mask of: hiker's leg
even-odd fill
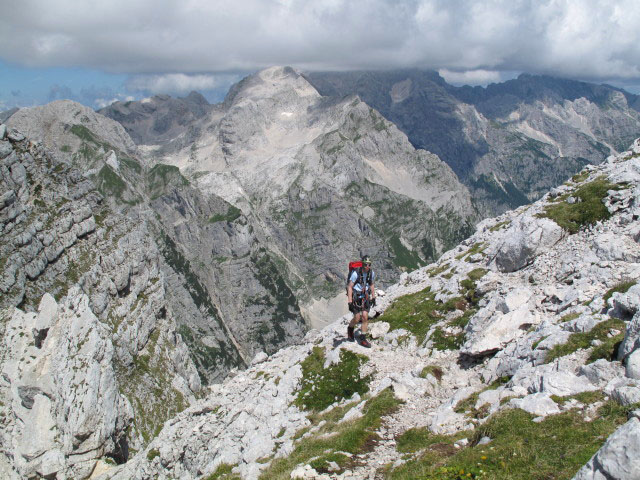
[[[349,324],[349,328],[355,328],[359,320],[359,318],[362,312],[354,312],[353,318]]]
[[[368,329],[368,312],[369,311],[365,310],[361,312],[362,318],[361,332],[364,336],[367,333]]]

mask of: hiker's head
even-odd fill
[[[362,263],[363,267],[368,268],[372,267],[371,266],[371,260],[370,256],[366,255],[364,255],[361,260],[362,260]]]

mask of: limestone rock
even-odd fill
[[[565,233],[555,222],[545,218],[537,218],[528,215],[524,215],[511,225],[504,235],[504,239],[497,252],[494,260],[499,270],[503,272],[511,272],[519,270],[527,265],[538,255],[546,249],[553,246],[564,237]]]
[[[550,397],[550,393],[536,393],[520,398],[512,399],[509,403],[513,406],[524,410],[536,416],[545,416],[560,413],[560,410],[555,402]]]
[[[610,479],[629,480],[640,478],[640,420],[633,418],[613,432],[604,444],[585,466],[581,468],[573,480],[589,480]]]

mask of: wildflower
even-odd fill
[[[487,460],[487,456],[483,456],[485,455],[481,456],[481,460]]]

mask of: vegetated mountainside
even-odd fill
[[[323,95],[338,97],[356,94],[406,133],[413,145],[434,152],[451,167],[470,190],[478,208],[484,216],[494,215],[537,199],[587,164],[598,164],[607,156],[623,149],[640,134],[640,97],[609,86],[556,78],[523,74],[516,79],[486,87],[453,87],[435,72],[412,70],[382,72],[340,72],[310,73],[305,76]]]
[[[631,149],[597,166],[589,166],[537,202],[480,223],[475,234],[445,254],[436,263],[407,274],[380,296],[371,330],[372,349],[346,341],[347,314],[322,330],[309,331],[303,344],[286,348],[272,355],[257,354],[250,368],[210,388],[208,395],[170,421],[148,447],[124,465],[105,471],[100,479],[159,478],[206,479],[224,478],[429,479],[485,478],[490,479],[572,478],[577,479],[632,479],[640,477],[640,231],[640,138]]]
[[[372,255],[380,284],[389,284],[396,280],[402,271],[426,264],[469,234],[476,217],[467,189],[459,183],[454,173],[433,154],[413,148],[404,134],[356,96],[338,100],[324,98],[300,75],[289,67],[273,67],[246,78],[231,88],[224,102],[214,107],[191,128],[171,139],[159,136],[155,145],[147,138],[143,149],[148,163],[161,162],[177,166],[198,190],[220,196],[233,206],[233,215],[242,213],[248,220],[255,236],[265,240],[264,247],[269,250],[269,269],[278,269],[310,324],[321,324],[345,311],[344,292],[345,264],[364,253]],[[261,304],[260,298],[246,295],[232,283],[226,288],[230,301],[247,307]],[[137,111],[146,107],[135,103],[115,105],[101,112],[118,120],[114,112]],[[233,272],[235,257],[226,255],[219,259],[219,268]],[[124,125],[131,131],[136,131],[135,119]],[[161,117],[150,116],[145,123],[154,122]],[[208,266],[211,260],[198,258]]]

